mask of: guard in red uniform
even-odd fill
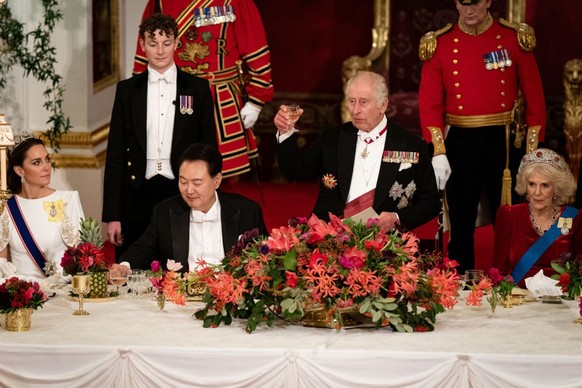
[[[446,189],[450,226],[449,258],[459,261],[461,272],[474,267],[474,230],[481,193],[485,191],[492,221],[501,202],[511,204],[511,177],[509,169],[510,139],[510,125],[514,120],[520,89],[525,100],[526,148],[528,152],[537,148],[538,141],[543,141],[546,118],[544,97],[540,75],[532,50],[535,46],[535,36],[532,28],[525,24],[514,24],[502,19],[493,20],[488,10],[492,0],[455,0],[459,16],[458,25],[448,25],[439,31],[426,33],[420,41],[419,55],[423,63],[419,96],[419,108],[421,125],[425,139],[434,145],[433,165],[440,190]],[[520,149],[524,136],[518,130],[513,143]]]
[[[260,14],[252,0],[149,0],[144,11],[143,19],[156,12],[170,15],[176,19],[179,29],[179,44],[175,56],[175,62],[182,70],[209,80],[215,104],[215,118],[219,150],[224,157],[223,176],[228,177],[244,173],[250,170],[250,159],[258,155],[256,142],[252,129],[264,104],[273,98],[273,87],[271,81],[270,55]],[[147,60],[138,43],[133,73],[143,72],[147,67]],[[242,84],[241,70],[243,66],[249,71],[246,86]]]

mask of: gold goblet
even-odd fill
[[[290,129],[292,129],[299,118],[300,116],[300,106],[296,104],[291,104],[287,105],[287,112],[289,120],[293,122]]]
[[[83,300],[84,296],[90,292],[90,282],[91,278],[90,275],[74,275],[72,281],[72,292],[77,294],[79,302],[79,309],[73,312],[73,315],[89,315],[89,313],[83,309]]]

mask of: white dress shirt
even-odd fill
[[[219,199],[215,192],[215,202],[207,213],[191,209],[190,217],[188,263],[190,269],[196,268],[196,261],[201,258],[210,264],[219,264],[225,254],[223,246],[221,219],[221,209]]]
[[[387,136],[385,131],[381,134],[382,130],[387,127],[387,118],[384,116],[380,123],[370,132],[359,131],[352,174],[352,178],[347,200],[349,202],[375,188],[377,183]],[[367,138],[373,141],[369,144],[365,143]],[[367,156],[363,157],[363,151],[366,151]]]
[[[162,175],[170,180],[175,178],[171,165],[170,158],[175,114],[177,73],[177,69],[175,65],[170,68],[162,75],[148,65],[147,113],[147,137],[146,144],[147,150],[146,179],[149,179],[158,174]]]

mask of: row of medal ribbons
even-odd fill
[[[485,66],[487,70],[499,69],[501,68],[508,67],[512,65],[512,61],[510,58],[509,53],[507,49],[499,50],[484,54],[483,55]]]
[[[226,6],[218,6],[194,9],[194,23],[196,27],[219,24],[227,22],[234,22],[236,19],[232,5]]]

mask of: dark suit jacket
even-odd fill
[[[165,267],[166,259],[173,259],[182,263],[184,269],[188,270],[189,231],[190,219],[190,208],[179,194],[154,206],[151,222],[146,231],[122,256],[122,260],[128,260],[133,268],[149,269],[151,262],[158,259]],[[263,218],[262,210],[259,204],[247,198],[237,194],[217,191],[220,203],[223,244],[224,252],[228,252],[237,243],[239,235],[258,227],[260,235],[266,235],[267,233]]]
[[[111,119],[108,142],[104,179],[103,222],[122,221],[124,201],[127,201],[129,187],[133,186],[137,191],[145,180],[146,160],[146,137],[148,70],[118,83]],[[208,81],[186,73],[178,69],[175,103],[175,112],[171,156],[172,169],[176,177],[179,169],[178,162],[183,151],[192,143],[199,142],[217,145],[215,132],[213,102]],[[182,95],[193,96],[193,114],[189,115],[180,113],[179,100]]]
[[[283,174],[289,179],[310,179],[317,177],[320,182],[319,194],[313,211],[318,217],[327,220],[329,212],[341,217],[343,213],[350,187],[355,156],[358,130],[349,122],[335,128],[325,130],[319,138],[311,145],[300,151],[294,135],[277,146],[278,161]],[[385,150],[396,151],[410,151],[419,153],[419,162],[400,171],[401,163],[382,162],[375,193],[373,209],[379,214],[383,211],[396,212],[399,216],[402,227],[409,230],[425,223],[438,215],[440,204],[434,173],[426,143],[420,138],[389,122]],[[322,177],[329,174],[337,180],[337,186],[330,188],[325,186]],[[401,185],[403,190],[410,189],[407,194],[394,189],[395,182]]]

